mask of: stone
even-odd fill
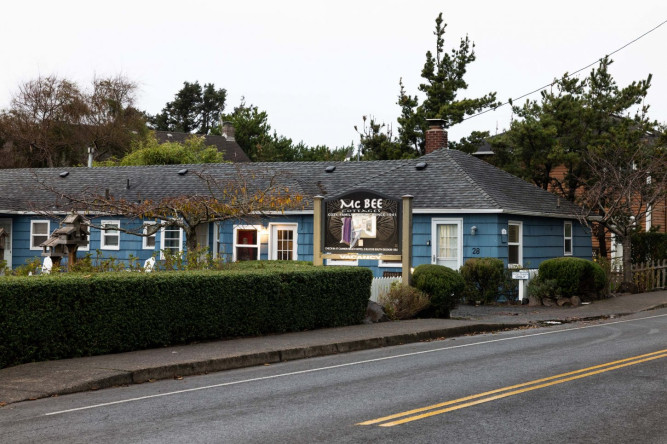
[[[543,305],[549,307],[551,307],[555,305],[555,301],[553,299],[549,298],[543,298],[542,301]]]
[[[571,305],[571,301],[570,298],[564,297],[559,297],[556,302],[558,306],[560,306]]]
[[[581,305],[581,301],[582,302],[580,297],[575,295],[570,298],[570,303],[571,301],[572,306],[576,307]]]
[[[540,306],[542,305],[542,301],[541,298],[533,296],[529,296],[528,301],[528,305],[531,306]]]
[[[380,322],[384,322],[389,320],[386,315],[382,306],[374,301],[369,301],[366,312],[366,316],[363,323],[370,324]]]

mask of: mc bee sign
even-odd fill
[[[401,253],[400,242],[401,201],[367,190],[356,190],[346,194],[324,200],[323,210],[323,253],[353,253],[366,254],[371,253],[391,255],[397,255]]]

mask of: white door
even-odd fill
[[[443,265],[455,270],[458,270],[462,264],[463,249],[462,232],[462,219],[432,219],[432,264]]]
[[[5,247],[3,251],[3,257],[0,259],[6,261],[6,266],[11,269],[12,265],[12,219],[0,219],[0,228],[3,228],[7,234],[5,242]]]
[[[271,226],[271,253],[270,260],[297,260],[297,225],[280,225],[276,224]]]

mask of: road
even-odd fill
[[[15,404],[0,409],[0,441],[13,443],[44,442],[90,443],[135,442],[162,443],[185,442],[248,443],[378,442],[385,443],[667,443],[667,308],[597,323],[583,323],[457,338],[326,357],[84,393]]]

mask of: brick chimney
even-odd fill
[[[222,123],[222,128],[221,132],[223,137],[228,141],[235,141],[235,129],[232,123],[227,121]]]
[[[427,119],[429,126],[429,128],[426,133],[425,140],[425,154],[428,154],[438,149],[447,149],[448,140],[448,136],[447,132],[444,128],[444,120],[440,119]]]

